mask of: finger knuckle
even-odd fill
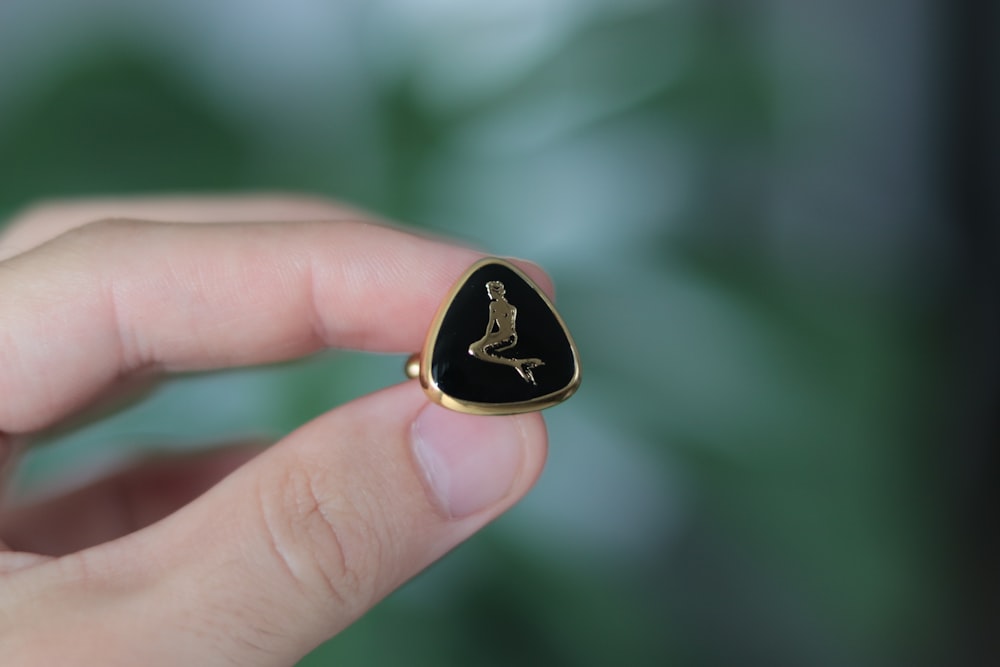
[[[333,600],[339,607],[363,609],[374,603],[385,536],[379,531],[369,503],[362,499],[350,497],[326,475],[296,466],[274,477],[271,483],[262,489],[261,506],[267,539],[280,567],[300,590],[308,597],[320,596],[323,601]]]
[[[50,241],[53,251],[60,252],[63,259],[71,262],[75,259],[85,264],[88,257],[92,257],[94,252],[107,251],[123,244],[132,243],[143,233],[154,227],[157,224],[123,218],[98,218],[65,230]]]
[[[117,237],[128,232],[155,225],[153,223],[126,218],[114,217],[101,217],[86,222],[63,233],[62,237],[71,240],[92,241],[90,240],[105,242],[111,237]]]

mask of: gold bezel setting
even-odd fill
[[[549,299],[526,274],[506,260],[491,257],[480,260],[467,269],[451,289],[435,315],[418,360],[412,357],[407,363],[407,376],[418,378],[425,392],[432,401],[452,410],[479,415],[514,414],[542,410],[566,400],[578,389],[581,379],[578,350],[564,322]],[[486,333],[478,341],[471,327],[487,313]],[[518,358],[514,354],[529,353],[530,357]],[[508,301],[506,292],[515,295]],[[442,330],[448,321],[449,331]]]

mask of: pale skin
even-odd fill
[[[503,356],[497,353],[515,348],[517,341],[516,325],[517,309],[507,301],[505,286],[500,281],[491,281],[486,284],[487,293],[491,300],[489,306],[488,320],[484,337],[469,346],[469,354],[485,362],[511,366],[527,382],[537,384],[533,374],[533,369],[544,365],[543,361],[537,358],[517,358]]]
[[[537,479],[545,459],[547,436],[539,414],[474,418],[431,405],[412,380],[330,410],[265,449],[244,441],[196,455],[142,462],[37,504],[0,507],[0,654],[5,667],[45,665],[289,665],[365,613],[373,604],[514,504]],[[418,349],[438,305],[456,277],[480,257],[470,250],[373,223],[363,214],[320,199],[263,196],[231,199],[174,198],[65,202],[30,209],[19,215],[0,240],[0,463],[11,468],[18,453],[47,432],[86,420],[171,373],[274,362],[336,346],[402,354]],[[537,266],[521,265],[537,283],[549,285]]]

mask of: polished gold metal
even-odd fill
[[[409,356],[405,366],[407,378],[419,380],[425,392],[432,401],[452,410],[472,414],[485,415],[515,414],[542,410],[555,405],[569,398],[579,387],[581,380],[581,370],[577,348],[563,320],[546,295],[519,269],[509,262],[496,258],[485,258],[472,265],[453,286],[439,308],[426,337],[422,352]],[[459,291],[477,270],[488,264],[500,264],[513,272],[529,286],[548,307],[561,329],[571,350],[574,366],[571,380],[559,390],[521,402],[485,403],[462,400],[446,394],[432,379],[430,358],[444,318]],[[506,300],[504,284],[498,281],[491,281],[484,286],[490,299],[486,332],[483,338],[470,343],[468,353],[484,362],[511,366],[526,383],[536,385],[533,370],[546,364],[541,358],[508,358],[495,354],[503,350],[510,350],[517,345],[516,321],[517,307]]]
[[[488,318],[485,335],[480,339],[470,344],[468,351],[470,355],[485,362],[509,366],[515,370],[523,380],[537,386],[532,370],[545,364],[539,358],[527,358],[503,357],[499,352],[513,349],[517,344],[516,320],[517,308],[507,300],[505,295],[506,289],[501,281],[489,281],[485,285],[490,300]]]
[[[413,353],[407,360],[405,367],[405,373],[408,379],[416,379],[420,376],[421,356],[419,353]]]

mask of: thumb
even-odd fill
[[[315,419],[234,473],[201,498],[164,521],[125,538],[79,554],[87,567],[58,567],[63,576],[81,569],[87,575],[75,595],[58,594],[60,616],[76,598],[85,609],[86,595],[102,588],[101,624],[89,616],[88,642],[70,642],[76,660],[83,645],[103,652],[114,643],[128,642],[127,655],[111,658],[154,658],[168,664],[204,664],[207,655],[242,665],[288,665],[359,617],[380,599],[475,532],[525,494],[540,473],[547,447],[544,423],[538,414],[498,417],[465,416],[428,403],[414,381],[371,395]],[[94,639],[94,626],[109,635],[107,643]],[[113,605],[102,598],[113,590]],[[72,577],[62,585],[73,588]]]

